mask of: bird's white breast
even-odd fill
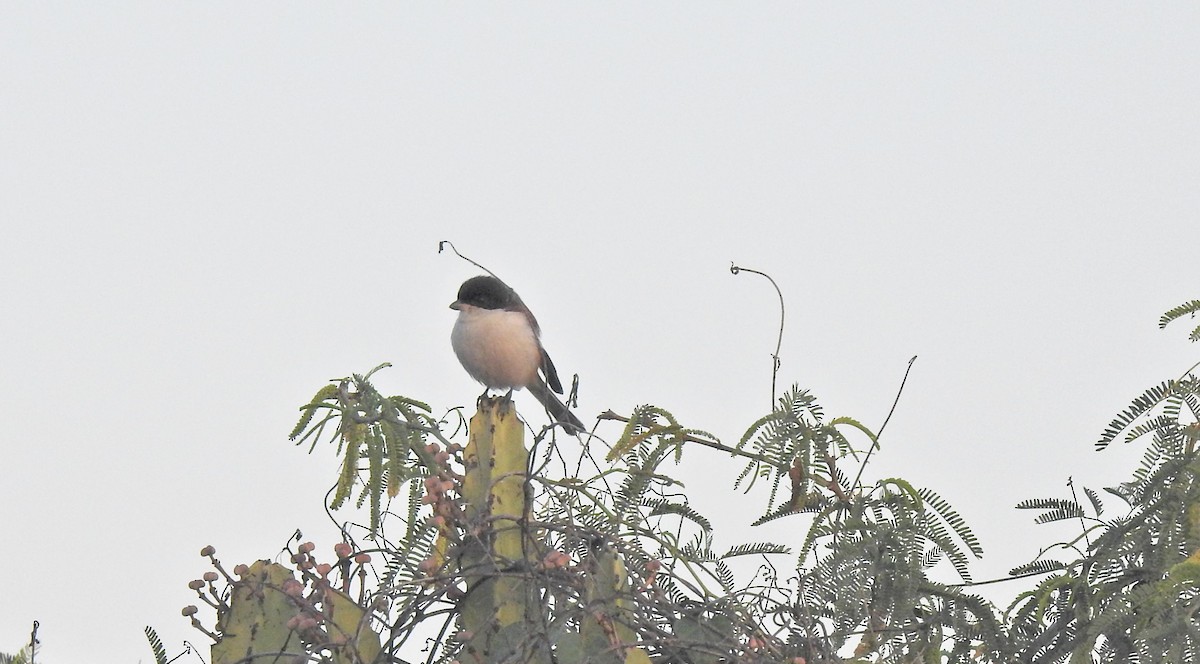
[[[540,344],[524,314],[512,311],[485,309],[469,305],[462,305],[451,335],[452,346],[461,363],[471,376],[491,389],[519,389],[537,381],[537,372],[541,364]]]

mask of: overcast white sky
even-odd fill
[[[141,628],[153,624],[174,656],[185,639],[208,645],[177,613],[195,597],[184,585],[207,568],[197,552],[211,542],[229,564],[273,556],[298,527],[328,552],[334,540],[320,503],[337,470],[331,449],[309,456],[285,440],[301,405],[328,379],[394,362],[376,383],[444,409],[472,402],[479,390],[452,357],[448,303],[473,268],[435,249],[446,238],[513,284],[537,314],[560,372],[581,375],[581,417],[651,401],[730,442],[768,408],[778,300],[765,279],[728,273],[730,261],[771,273],[788,299],[781,382],[812,388],[830,413],[880,425],[910,356],[920,355],[870,478],[900,476],[943,493],[977,530],[988,553],[975,578],[1003,575],[1057,535],[1011,508],[1020,498],[1064,495],[1067,477],[1096,488],[1125,478],[1141,448],[1090,451],[1107,421],[1146,386],[1176,375],[1197,358],[1184,323],[1157,332],[1160,313],[1200,294],[1200,3],[608,3],[602,4],[0,3],[0,445],[0,652],[18,650],[38,619],[45,663],[153,661]],[[727,491],[738,471],[723,457],[697,449],[681,471],[732,542],[761,510],[762,495],[730,504]],[[753,532],[754,539],[796,542],[786,519]]]

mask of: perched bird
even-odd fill
[[[461,285],[456,299],[449,307],[459,312],[451,336],[452,345],[456,355],[468,374],[491,390],[510,390],[527,388],[555,420],[563,424],[571,434],[585,431],[583,424],[553,393],[562,394],[563,389],[553,363],[540,342],[540,328],[535,317],[513,289],[495,277],[481,275],[469,279]]]

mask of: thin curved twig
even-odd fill
[[[781,365],[780,355],[785,319],[785,302],[781,291],[777,284],[771,276],[763,272],[749,268],[741,267],[731,263],[730,272],[735,275],[742,271],[757,274],[766,278],[776,290],[780,303],[780,322],[775,352],[771,355],[773,362],[771,389],[771,407],[774,408],[776,400],[776,389],[778,372]]]
[[[499,277],[489,269],[483,266],[472,259],[460,253],[452,242],[447,240],[438,241],[438,253],[442,253],[447,245],[453,253],[460,258],[470,263],[476,267],[486,272],[491,276],[505,283],[504,280]]]
[[[914,363],[918,356],[914,355],[909,361],[901,383],[899,387],[892,405],[883,423],[875,435],[875,440],[865,455],[856,475],[854,482],[851,486],[851,493],[855,492],[859,486],[862,475],[869,460],[874,451],[878,448],[878,442],[881,437],[883,432],[895,411]]]

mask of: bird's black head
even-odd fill
[[[492,310],[510,308],[520,302],[514,291],[497,278],[491,276],[481,275],[469,279],[460,286],[456,301],[452,303],[451,308],[457,309],[464,304]]]

